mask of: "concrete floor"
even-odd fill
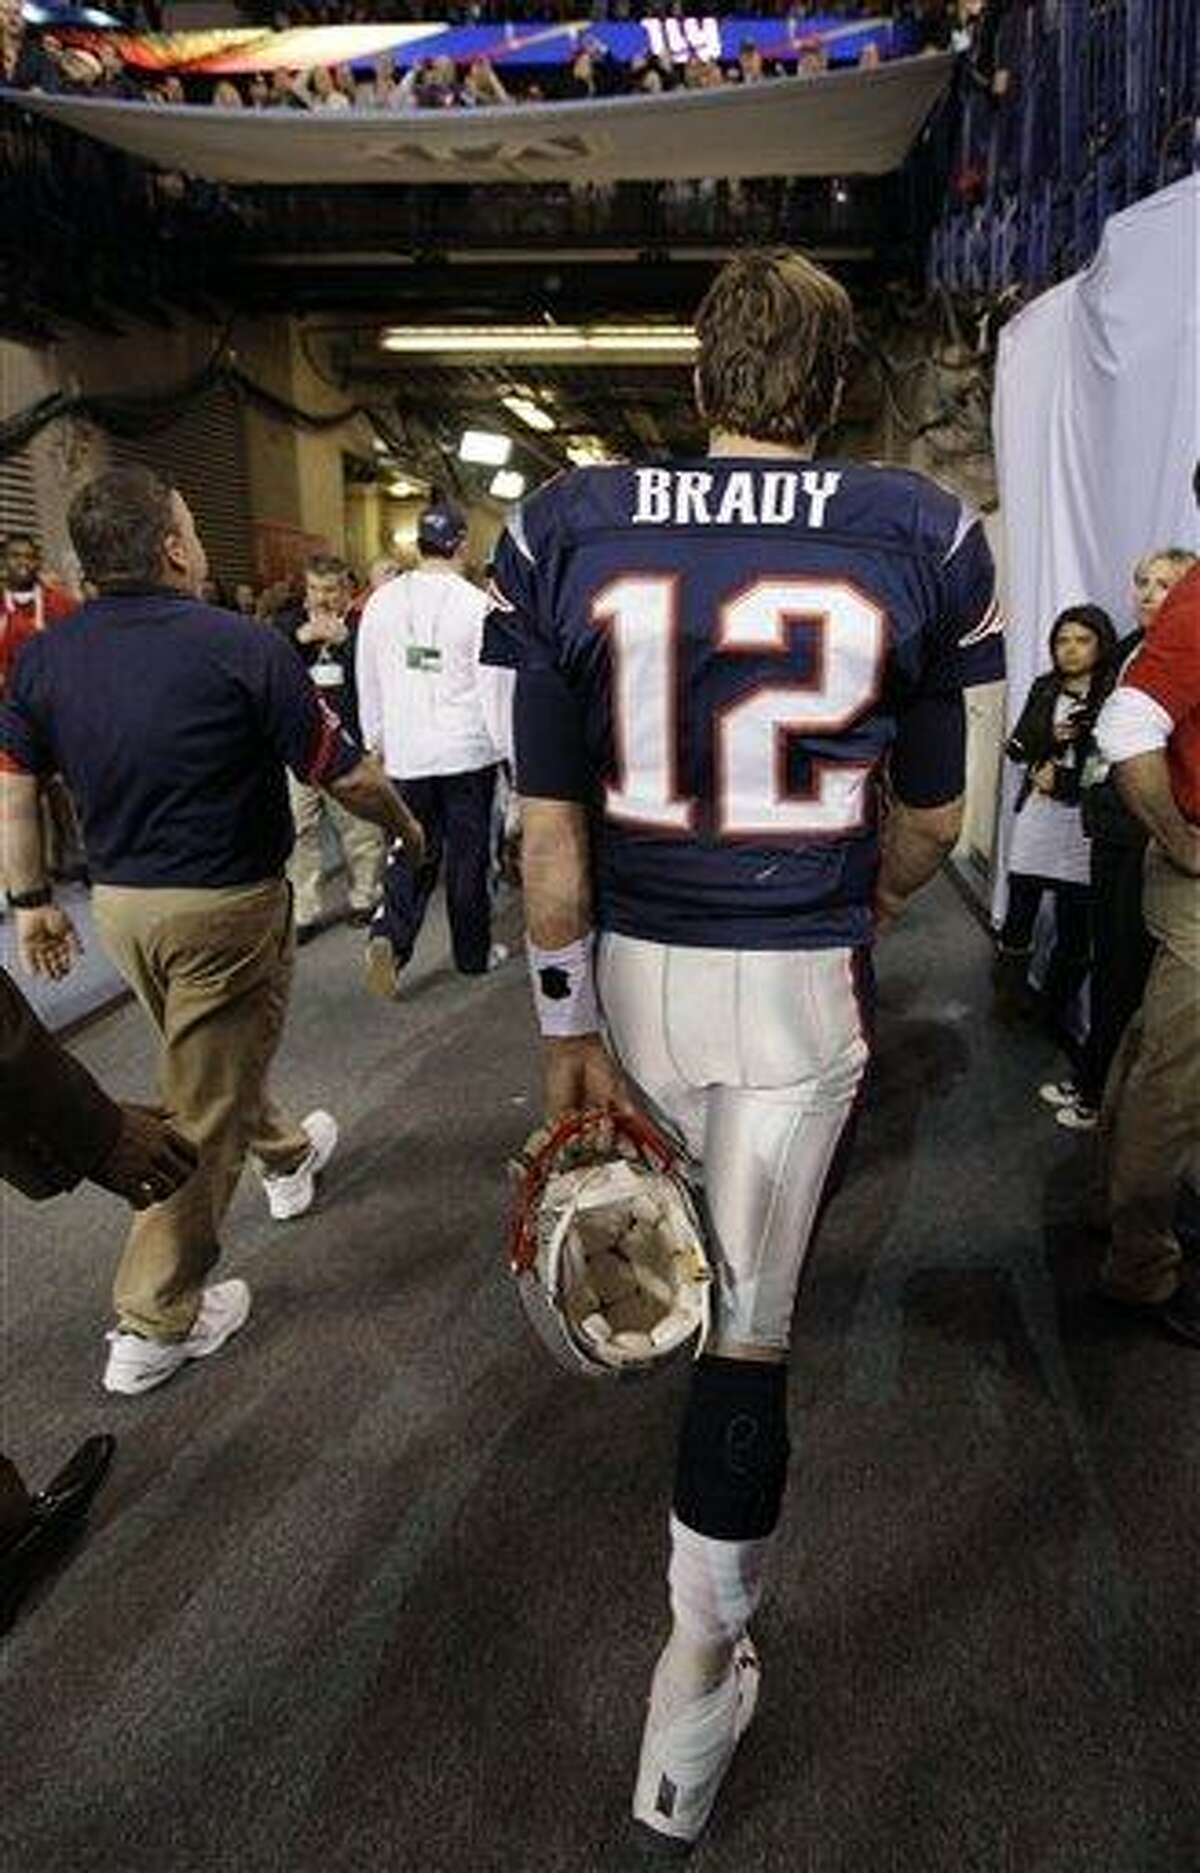
[[[406,1000],[393,1009],[364,995],[353,934],[336,928],[304,951],[276,1086],[295,1112],[326,1103],[342,1121],[343,1143],[312,1215],[278,1227],[248,1176],[228,1222],[226,1263],[255,1289],[251,1322],[226,1353],[139,1400],[108,1400],[97,1384],[121,1209],[100,1192],[3,1208],[3,1445],[36,1483],[91,1429],[113,1428],[120,1449],[85,1542],[0,1649],[0,1865],[6,1873],[582,1873],[630,1866],[623,1826],[649,1668],[664,1629],[665,1503],[684,1372],[616,1392],[560,1376],[529,1333],[508,1285],[501,1245],[505,1158],[537,1116],[535,1043],[521,964],[471,984],[452,975],[438,924],[424,938]],[[1087,1148],[1055,1126],[1032,1095],[1054,1060],[1041,1038],[995,1028],[986,1011],[987,942],[949,886],[939,883],[881,949],[880,1067],[848,1182],[827,1220],[798,1313],[792,1393],[793,1474],[771,1591],[756,1628],[765,1667],[761,1712],[693,1865],[708,1873],[1196,1873],[1200,1855],[1195,1779],[1199,1359],[1106,1317],[1085,1298],[1096,1255],[1079,1229]],[[117,1092],[146,1095],[153,1051],[141,1013],[128,1005],[84,1032],[77,1049]]]

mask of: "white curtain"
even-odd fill
[[[1049,666],[1047,639],[1054,617],[1070,603],[1103,604],[1121,635],[1133,627],[1130,588],[1132,564],[1149,549],[1169,545],[1200,548],[1200,532],[1191,484],[1200,441],[1200,179],[1193,175],[1108,220],[1098,254],[1087,269],[1035,299],[1001,333],[994,413],[999,489],[1005,530],[1009,619],[1007,721],[1014,722],[1035,676]],[[1016,775],[1006,762],[993,910],[1001,915]]]

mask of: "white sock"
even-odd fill
[[[668,1577],[673,1630],[657,1666],[651,1694],[657,1718],[667,1721],[673,1710],[718,1686],[728,1670],[734,1648],[758,1606],[772,1537],[741,1541],[720,1540],[697,1533],[672,1514],[670,1522],[671,1554]]]

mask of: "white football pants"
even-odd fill
[[[662,945],[605,932],[598,945],[596,982],[613,1052],[651,1109],[675,1131],[701,1168],[713,1236],[716,1282],[712,1351],[735,1341],[787,1352],[797,1285],[828,1173],[866,1070],[869,1050],[849,949],[756,952]]]

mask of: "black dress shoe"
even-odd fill
[[[1200,1275],[1194,1266],[1190,1266],[1184,1273],[1174,1293],[1162,1306],[1162,1330],[1172,1338],[1200,1348]]]
[[[1097,1291],[1104,1301],[1130,1319],[1139,1320],[1166,1336],[1200,1349],[1200,1270],[1189,1266],[1172,1295],[1162,1302],[1150,1303],[1128,1301],[1101,1288]]]
[[[21,1600],[42,1569],[56,1561],[80,1530],[94,1497],[110,1468],[116,1440],[106,1433],[87,1438],[45,1488],[30,1498],[28,1519],[23,1526],[0,1547],[0,1634],[11,1624]]]

